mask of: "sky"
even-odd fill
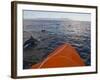
[[[30,19],[43,18],[66,18],[74,20],[83,21],[91,21],[91,14],[89,13],[78,13],[72,12],[74,13],[70,12],[63,12],[49,11],[41,11],[27,10],[23,10],[23,18],[26,19]]]

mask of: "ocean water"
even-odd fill
[[[86,65],[86,66],[90,66],[91,64],[91,56],[90,58],[91,54],[91,30],[90,26],[91,28],[90,22],[82,21],[65,20],[24,20],[24,31],[26,31],[30,33],[34,38],[40,41],[40,42],[37,47],[33,50],[36,51],[34,50],[39,50],[41,51],[36,53],[38,53],[42,56],[40,60],[44,57],[45,57],[57,47],[62,44],[64,43],[68,43],[72,45],[74,47],[75,47],[80,56],[84,61]],[[41,31],[44,30],[44,32]],[[26,56],[25,53],[24,55]],[[43,54],[44,53],[46,54]]]

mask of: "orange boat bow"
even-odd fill
[[[75,47],[74,49],[71,45],[67,44],[63,44],[65,45],[62,45],[57,48],[55,48],[57,49],[53,52],[45,59],[40,63],[33,65],[32,66],[33,70],[35,68],[51,68],[62,67],[66,67],[81,66],[85,66],[85,64],[83,60],[81,59],[79,55],[75,49]]]

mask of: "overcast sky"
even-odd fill
[[[30,19],[43,18],[68,18],[73,20],[86,21],[91,21],[91,14],[87,13],[79,13],[65,12],[60,12],[46,11],[36,11],[32,10],[34,11],[28,10],[24,10],[23,13],[23,18],[26,19]]]

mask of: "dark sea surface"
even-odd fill
[[[90,25],[91,23],[87,21],[76,21],[67,19],[51,20],[40,20],[36,19],[38,20],[24,20],[24,29],[23,27],[24,31],[23,30],[24,34],[24,38],[23,36],[24,41],[23,44],[31,37],[29,36],[33,36],[38,42],[36,46],[32,48],[27,48],[23,49],[23,58],[24,56],[23,64],[24,62],[23,68],[26,69],[30,68],[31,65],[40,62],[44,59],[56,48],[60,45],[62,45],[64,43],[68,43],[72,45],[74,47],[75,47],[80,56],[84,61],[86,65],[86,66],[90,66],[91,64],[91,36],[90,38],[91,34],[91,30],[90,30],[91,25]]]

